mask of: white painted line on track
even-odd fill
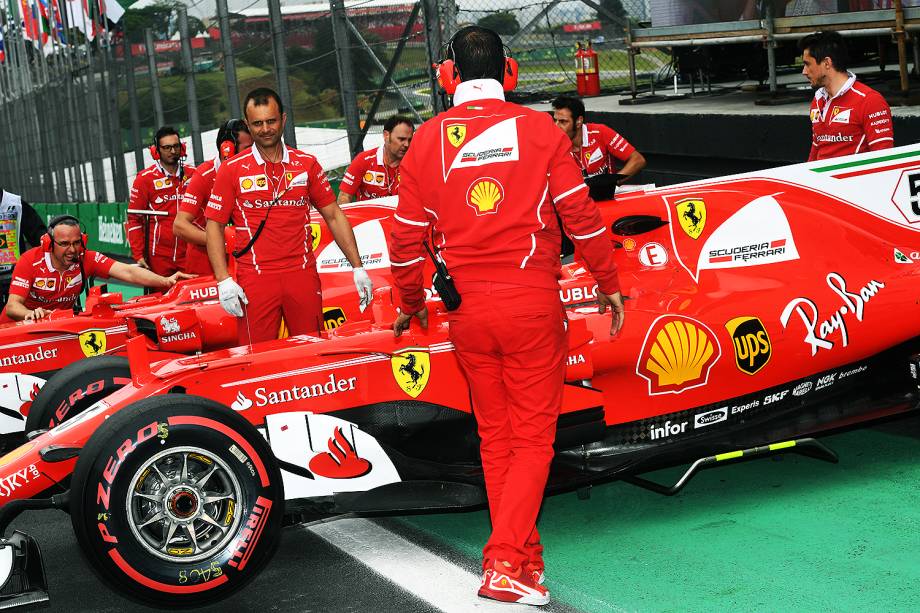
[[[477,592],[481,584],[481,577],[471,573],[367,519],[351,518],[311,526],[307,528],[318,536],[362,563],[374,572],[388,579],[398,586],[446,613],[465,613],[472,611],[487,613],[536,613],[540,608],[531,606],[496,602],[479,598]]]

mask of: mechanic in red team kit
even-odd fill
[[[510,91],[516,82],[517,64],[504,56],[502,40],[494,31],[473,25],[459,30],[447,47],[448,58],[438,66],[440,84],[453,96],[453,108],[422,124],[401,167],[402,179],[391,238],[392,273],[401,297],[401,309],[393,328],[399,337],[415,316],[427,328],[423,282],[424,242],[432,237],[463,301],[450,315],[450,337],[470,385],[481,444],[481,454],[493,531],[483,551],[483,574],[480,597],[539,605],[550,601],[543,583],[543,557],[536,523],[553,455],[553,443],[562,401],[567,351],[566,316],[559,297],[560,257],[557,211],[599,284],[598,299],[600,312],[612,307],[611,335],[619,332],[624,316],[610,237],[570,152],[571,143],[546,114],[504,101],[503,91]]]
[[[286,118],[280,98],[272,89],[260,88],[249,93],[244,102],[244,113],[255,146],[220,165],[206,211],[207,223],[206,230],[208,254],[218,285],[220,302],[227,312],[244,319],[238,327],[240,345],[276,338],[283,315],[291,335],[316,333],[322,329],[322,295],[311,239],[307,232],[311,205],[319,211],[339,248],[354,269],[354,278],[363,310],[372,299],[372,282],[362,266],[351,224],[335,201],[335,197],[319,163],[314,156],[284,145],[282,136]],[[228,275],[223,229],[231,219],[236,227],[237,282]]]
[[[803,74],[816,90],[810,109],[810,117],[813,131],[812,144],[808,160],[813,161],[894,147],[893,124],[889,105],[879,93],[865,84],[858,82],[856,76],[848,71],[848,52],[842,36],[834,30],[808,35],[799,43],[803,53]]]
[[[571,142],[571,152],[586,178],[602,174],[620,174],[625,177],[618,182],[622,183],[645,167],[647,160],[628,141],[611,128],[604,124],[584,123],[585,109],[583,102],[579,98],[567,96],[559,96],[552,103],[554,111],[553,118],[557,126],[564,132]],[[621,164],[621,168],[617,171],[617,162]]]
[[[222,125],[217,134],[218,157],[204,163],[197,167],[195,174],[188,183],[174,223],[173,230],[176,236],[187,243],[184,271],[205,276],[212,274],[206,248],[205,223],[205,208],[211,193],[218,170],[222,162],[252,146],[252,140],[248,128],[242,119],[230,119]]]
[[[397,194],[399,186],[399,166],[410,145],[414,131],[414,125],[410,119],[400,116],[392,116],[384,123],[383,134],[384,143],[378,148],[366,151],[356,156],[347,169],[341,183],[338,198],[338,205],[346,204],[356,200],[364,200]]]
[[[0,323],[24,320],[36,320],[47,316],[53,311],[73,308],[85,286],[87,277],[105,277],[156,289],[166,289],[174,285],[177,280],[194,276],[177,272],[167,278],[138,266],[124,264],[111,259],[100,253],[86,249],[86,235],[81,232],[79,219],[64,214],[51,220],[48,225],[48,232],[41,237],[41,245],[26,251],[18,261],[14,270],[7,307],[0,316]]]
[[[137,174],[131,190],[128,208],[134,210],[149,210],[160,215],[145,215],[128,213],[126,226],[133,259],[141,266],[148,268],[161,275],[169,275],[183,269],[186,247],[184,242],[173,234],[173,225],[179,204],[188,182],[196,170],[193,166],[184,164],[185,149],[176,130],[165,125],[156,132],[154,145],[150,149],[155,163]]]

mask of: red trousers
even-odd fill
[[[151,271],[162,276],[169,276],[183,269],[185,257],[184,247],[178,260],[174,259],[171,255],[153,255],[146,261]]]
[[[536,524],[554,451],[552,447],[562,402],[567,344],[565,317],[558,290],[540,289],[500,283],[477,282],[458,285],[462,298],[462,306],[450,315],[450,337],[455,347],[458,360],[469,382],[481,444],[480,449],[493,531],[483,550],[484,564],[495,560],[506,561],[515,566],[529,562],[543,568],[542,549]]]
[[[249,268],[239,267],[237,271],[237,281],[244,291],[249,302],[244,308],[244,316],[238,323],[238,344],[243,345],[278,338],[279,328],[283,316],[291,335],[316,334],[322,329],[322,300],[320,278],[315,268],[276,272],[264,272],[260,274]]]

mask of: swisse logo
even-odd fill
[[[810,392],[813,389],[814,385],[811,381],[806,381],[799,384],[792,389],[792,394],[797,397],[803,396]]]
[[[209,287],[191,290],[189,295],[191,300],[204,300],[218,297],[218,291],[216,286],[209,286]]]
[[[99,242],[120,245],[124,243],[123,224],[115,219],[114,217],[100,216],[98,222],[98,238]]]
[[[728,407],[722,407],[722,408],[696,415],[694,419],[694,428],[699,428],[718,423],[727,420],[728,416]]]
[[[560,289],[560,298],[563,303],[567,304],[596,301],[597,297],[597,285],[595,285],[591,288],[585,287],[569,287],[571,288]]]
[[[234,545],[228,564],[240,571],[244,570],[261,536],[268,519],[273,502],[259,495],[244,527]]]

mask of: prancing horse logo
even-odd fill
[[[430,376],[430,356],[427,350],[412,348],[391,356],[391,368],[396,381],[406,394],[413,398],[417,398],[426,387]]]

